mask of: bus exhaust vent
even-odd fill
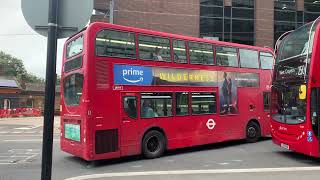
[[[116,129],[112,129],[108,130],[100,130],[96,131],[95,138],[95,150],[96,154],[108,153],[109,152],[114,152],[118,150],[118,130]]]
[[[99,90],[104,90],[109,88],[109,65],[107,61],[99,60],[97,60],[96,63],[96,88]]]

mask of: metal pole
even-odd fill
[[[109,9],[110,7],[109,18],[109,23],[113,24],[114,22],[114,0],[111,0],[110,2],[110,6]]]
[[[52,159],[53,137],[54,115],[55,90],[56,72],[56,60],[57,42],[58,24],[57,20],[58,12],[58,0],[49,0],[49,5],[48,28],[47,51],[46,75],[45,96],[44,119],[43,135],[42,150],[42,163],[41,176],[41,180],[51,180],[52,164]]]

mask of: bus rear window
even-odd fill
[[[67,48],[66,57],[69,58],[76,55],[81,53],[83,49],[83,35],[81,35],[81,36],[73,40],[67,44]]]
[[[79,105],[81,94],[82,96],[83,84],[83,80],[84,78],[82,74],[77,73],[68,76],[64,79],[63,84],[64,96],[64,100],[67,105],[72,106]]]

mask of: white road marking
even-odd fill
[[[165,175],[184,175],[205,174],[226,174],[231,173],[229,174],[236,173],[256,173],[277,172],[286,172],[307,171],[318,171],[320,170],[320,166],[311,167],[293,167],[271,168],[263,168],[241,169],[222,169],[200,170],[188,170],[166,171],[154,171],[132,172],[128,172],[110,173],[98,174],[86,175],[68,178],[64,180],[84,180],[91,179],[117,177],[123,177],[140,176],[144,176]]]
[[[20,130],[26,130],[35,129],[40,127],[42,126],[39,125],[35,126],[29,126],[17,128],[13,128],[15,129]]]
[[[143,166],[141,165],[136,165],[134,166],[130,166],[134,168],[139,168]]]
[[[242,162],[244,160],[232,160],[230,161],[237,162]]]
[[[18,163],[16,163],[0,163],[0,165],[14,165]]]
[[[216,164],[223,165],[227,165],[231,163],[222,162],[224,163],[218,163]]]
[[[42,139],[23,139],[25,140],[19,139],[15,139],[11,140],[12,139],[8,140],[2,140],[5,142],[42,142]],[[60,140],[56,139],[53,139],[53,142],[57,142]]]
[[[0,131],[0,134],[6,134],[10,132],[7,131]]]
[[[10,133],[16,134],[19,134],[23,132],[20,131],[14,131]]]

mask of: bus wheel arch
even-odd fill
[[[261,126],[258,120],[256,119],[252,119],[248,121],[246,128],[246,141],[250,143],[253,143],[258,141],[261,136]]]
[[[152,127],[145,131],[144,133],[141,140],[141,151],[144,157],[150,159],[156,158],[160,157],[164,153],[167,148],[167,138],[165,133],[162,128],[156,127]]]

